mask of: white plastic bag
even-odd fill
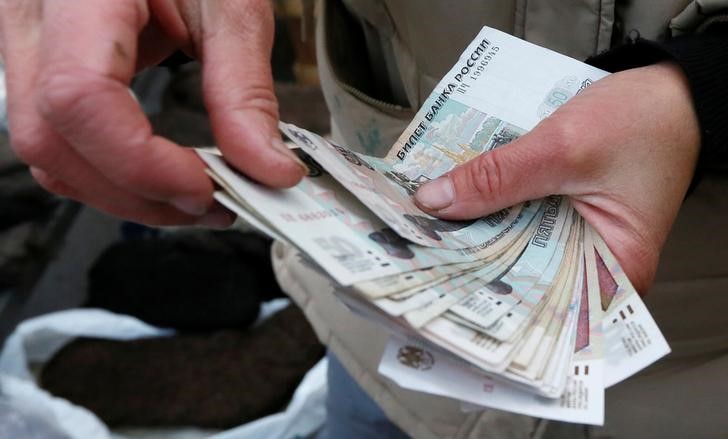
[[[86,309],[57,312],[28,320],[20,324],[7,340],[0,356],[0,389],[7,402],[19,407],[32,408],[36,415],[42,416],[48,423],[71,438],[110,438],[109,430],[96,416],[86,409],[73,404],[64,399],[54,397],[37,386],[30,368],[30,363],[45,363],[63,346],[78,336],[90,336],[121,340],[155,336],[170,335],[173,331],[156,328],[132,317],[119,315],[100,310]]]
[[[327,376],[328,360],[324,356],[306,375],[296,390],[290,403],[285,411],[265,417],[236,428],[214,435],[209,439],[287,439],[307,437],[321,428],[326,418],[325,400],[327,391]]]
[[[40,417],[57,430],[70,438],[95,439],[125,438],[124,434],[114,434],[93,413],[64,399],[55,397],[38,387],[30,367],[31,363],[46,363],[62,347],[77,337],[91,337],[122,340],[173,335],[175,331],[151,326],[135,318],[94,309],[78,309],[49,314],[28,320],[20,324],[7,340],[0,356],[0,398],[5,402],[26,411],[31,410],[35,416]],[[296,437],[305,437],[320,429],[325,419],[326,372],[327,363],[325,358],[306,374],[287,409],[283,412],[265,417],[233,429],[216,433],[212,436],[216,439],[288,439]],[[178,436],[173,429],[164,429],[164,437]],[[190,437],[190,428],[179,430],[179,436]],[[160,438],[160,431],[149,430],[150,435]],[[210,435],[201,432],[193,436],[205,437]],[[281,309],[278,303],[274,308]]]

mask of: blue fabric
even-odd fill
[[[329,350],[328,355],[328,391],[326,403],[327,413],[326,425],[321,433],[317,437],[317,439],[367,439],[371,438],[394,439],[405,439],[409,437],[387,418],[385,414],[348,373],[338,359]]]

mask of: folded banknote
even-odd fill
[[[311,170],[299,185],[289,189],[264,188],[229,166],[218,152],[198,150],[218,188],[216,199],[262,232],[297,247],[310,265],[330,276],[336,296],[355,313],[393,332],[378,371],[405,388],[461,400],[465,411],[491,407],[544,418],[592,424],[604,423],[604,389],[630,376],[670,352],[662,334],[602,238],[578,214],[567,197],[557,195],[521,203],[472,221],[444,221],[419,210],[412,198],[418,187],[476,156],[508,145],[606,73],[583,63],[486,27],[480,32],[432,92],[405,131],[384,157],[368,156],[293,125],[281,123],[280,130],[299,148],[295,151]]]

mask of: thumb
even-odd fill
[[[557,168],[560,164],[552,144],[535,130],[505,146],[484,153],[457,167],[439,178],[420,187],[415,196],[416,204],[424,211],[440,218],[456,220],[478,218],[524,201],[541,198],[559,192],[562,182],[566,177],[564,172]]]
[[[306,167],[283,143],[278,132],[278,107],[274,92],[270,62],[274,22],[271,2],[267,0],[239,0],[222,2],[201,2],[202,28],[201,54],[203,66],[203,93],[216,140],[226,159],[233,165],[255,180],[273,187],[288,187],[297,183],[307,171]]]

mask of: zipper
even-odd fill
[[[415,112],[412,108],[407,108],[400,105],[380,100],[372,97],[355,87],[340,80],[331,64],[331,57],[329,56],[328,41],[327,42],[328,35],[323,36],[324,46],[324,59],[319,59],[318,62],[319,67],[328,70],[328,75],[337,86],[361,102],[395,118],[409,121],[414,116]],[[320,14],[318,18],[324,21],[328,20],[326,7],[327,5],[319,3],[322,8],[317,12]],[[315,4],[314,0],[302,0],[306,3]],[[310,19],[313,20],[313,14]]]
[[[366,94],[355,87],[342,82],[334,75],[332,75],[335,82],[343,89],[361,101],[382,111],[398,118],[405,116],[406,117],[410,118],[416,113],[410,108],[406,108],[399,105],[380,100],[372,97]]]

